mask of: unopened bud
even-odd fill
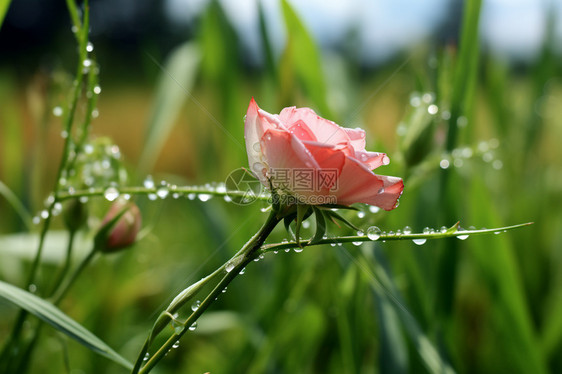
[[[102,226],[95,239],[98,249],[106,253],[115,252],[130,246],[135,242],[138,233],[141,227],[141,214],[139,209],[135,203],[119,200],[113,204],[104,218]]]
[[[74,232],[78,230],[82,226],[86,223],[87,217],[87,209],[86,205],[82,203],[77,199],[73,199],[66,205],[63,211],[63,217],[65,225],[69,230]]]

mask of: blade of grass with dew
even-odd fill
[[[184,43],[172,51],[164,65],[160,65],[160,63],[149,56],[161,70],[159,81],[147,126],[143,151],[139,163],[140,176],[148,173],[153,167],[172,129],[181,107],[187,98],[191,96],[190,91],[194,83],[199,66],[200,54],[197,45],[193,43]]]
[[[282,0],[281,4],[286,27],[288,32],[287,39],[286,54],[289,58],[282,62],[293,65],[294,71],[304,87],[306,93],[318,108],[321,114],[327,118],[334,118],[327,103],[326,96],[326,85],[324,79],[320,52],[313,38],[290,4],[287,0]]]
[[[420,358],[429,372],[434,373],[455,373],[451,367],[441,356],[429,339],[423,332],[414,317],[407,308],[404,300],[398,290],[393,280],[388,268],[384,266],[386,260],[381,249],[374,245],[374,250],[375,258],[369,258],[367,246],[362,247],[362,252],[359,256],[355,257],[348,253],[363,272],[370,284],[376,296],[384,300],[389,304],[400,319],[403,327],[415,348]]]
[[[0,296],[32,314],[50,325],[59,331],[70,337],[86,347],[128,369],[132,369],[132,364],[121,356],[105,343],[81,325],[72,319],[52,304],[28,292],[3,281],[0,281]]]
[[[501,352],[505,352],[513,363],[521,372],[544,373],[548,372],[538,338],[533,328],[533,323],[525,299],[525,292],[522,284],[522,280],[513,251],[513,246],[506,235],[495,235],[491,237],[475,237],[466,243],[470,250],[468,252],[475,261],[475,265],[483,274],[489,292],[493,293],[493,315],[495,326],[499,331],[502,347]],[[470,201],[479,201],[480,203],[471,205],[471,216],[476,221],[488,225],[495,225],[501,222],[493,206],[483,202],[490,201],[491,197],[483,183],[474,178],[472,185]]]
[[[459,119],[471,114],[470,106],[473,100],[475,86],[476,82],[479,58],[479,25],[481,0],[465,1],[463,15],[459,55],[455,68],[449,123],[446,142],[446,151],[450,153],[456,146],[459,136]],[[435,301],[435,312],[444,318],[452,313],[453,302],[456,284],[458,259],[458,242],[453,240],[443,241],[443,251],[438,259],[437,294]],[[441,171],[440,189],[444,204],[443,210],[445,221],[455,220],[459,215],[460,206],[457,196],[463,187],[454,172],[450,167]],[[446,331],[447,326],[443,326]]]

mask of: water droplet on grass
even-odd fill
[[[192,311],[197,311],[200,306],[200,301],[198,300],[196,300],[191,306]]]
[[[298,246],[294,248],[294,252],[299,253],[303,252],[303,248],[302,247],[298,247]]]
[[[197,327],[197,322],[195,322],[189,327],[189,331],[195,331]],[[224,293],[224,290],[223,291]]]
[[[53,108],[53,115],[57,117],[58,117],[62,116],[63,112],[63,111],[62,107],[58,106],[57,106]]]
[[[97,87],[96,85],[93,89],[93,93],[96,94],[100,94],[101,92],[101,87],[97,85]]]
[[[367,229],[367,235],[370,240],[377,240],[380,238],[381,234],[381,229],[376,226],[372,226]]]
[[[446,169],[449,168],[450,164],[449,160],[445,159],[442,159],[439,164],[442,169]]]
[[[407,235],[408,235],[412,233],[412,231],[411,227],[407,226],[405,228],[404,226],[403,233]]]
[[[211,199],[212,197],[212,195],[208,194],[199,194],[198,197],[199,200],[203,202],[205,202]]]
[[[378,213],[380,210],[380,208],[376,206],[369,206],[369,211],[372,213]]]
[[[458,235],[457,238],[461,240],[464,240],[468,238],[469,237],[468,233],[467,235]],[[457,231],[458,232],[467,231],[464,229],[459,227]]]
[[[119,196],[119,191],[114,187],[108,187],[104,192],[104,196],[108,201],[112,201],[116,200]]]
[[[144,187],[148,189],[154,188],[154,182],[151,175],[148,175],[144,181],[143,184]]]
[[[175,342],[172,347],[173,349],[177,349],[178,348],[180,344],[179,340]]]
[[[156,193],[159,198],[163,199],[167,197],[169,193],[169,191],[167,187],[160,187],[157,191]]]
[[[92,52],[94,49],[94,45],[90,42],[88,42],[86,46],[86,51],[88,52]]]
[[[411,240],[417,245],[422,245],[426,243],[427,239],[425,238],[420,238],[416,239]]]

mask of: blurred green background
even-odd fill
[[[375,224],[385,231],[436,229],[460,221],[462,227],[495,227],[531,221],[535,225],[501,235],[433,241],[418,246],[409,242],[313,247],[301,253],[271,255],[249,267],[202,317],[195,332],[187,334],[154,372],[162,373],[362,373],[439,372],[445,362],[457,372],[524,373],[562,372],[562,113],[562,7],[558,2],[446,1],[413,2],[321,1],[171,1],[163,2],[92,1],[91,8],[91,40],[100,69],[99,117],[93,120],[92,138],[108,137],[120,150],[129,185],[141,185],[146,176],[180,185],[222,182],[232,170],[247,166],[243,135],[243,118],[252,95],[262,108],[274,114],[289,105],[306,106],[346,127],[366,128],[368,149],[387,152],[392,162],[376,172],[405,178],[405,190],[397,210],[379,213],[364,206],[347,217],[363,229]],[[62,122],[55,108],[67,105],[76,58],[76,48],[64,2],[13,0],[0,32],[0,279],[23,287],[40,227],[33,223],[53,185],[62,146]],[[60,307],[129,359],[133,360],[158,314],[178,292],[222,264],[246,242],[266,218],[261,202],[241,207],[216,198],[205,202],[183,198],[152,201],[143,196],[136,200],[144,216],[143,238],[129,251],[97,258]],[[64,357],[68,355],[72,373],[120,373],[124,370],[49,329],[33,359],[30,372],[66,373]],[[37,292],[45,287],[64,259],[67,237],[60,216],[48,241]],[[75,258],[84,254],[109,203],[101,199],[89,199],[89,227],[80,238]],[[6,340],[18,309],[0,300],[0,345]],[[269,240],[280,241],[288,236],[280,227]],[[330,235],[350,234],[346,228],[331,226]],[[103,177],[92,184],[104,188]]]

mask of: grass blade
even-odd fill
[[[34,315],[48,324],[95,352],[111,360],[128,369],[132,369],[132,364],[116,352],[101,340],[84,327],[72,319],[52,304],[28,292],[3,281],[0,281],[0,297],[10,301],[19,307]]]
[[[192,43],[185,43],[173,51],[163,67],[155,59],[149,56],[160,67],[162,71],[146,132],[145,143],[139,164],[139,168],[142,175],[150,171],[155,163],[164,143],[172,129],[176,118],[185,100],[191,96],[190,90],[194,83],[200,59],[199,49]]]

